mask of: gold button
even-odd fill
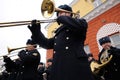
[[[115,71],[118,71],[116,68]]]
[[[55,39],[57,39],[57,36],[55,36]]]
[[[69,38],[70,37],[66,37],[67,41]]]
[[[70,29],[65,30],[68,32],[69,30]]]
[[[53,44],[56,45],[56,43]]]
[[[113,64],[116,65],[116,63]]]
[[[56,53],[56,51],[53,52]]]
[[[70,48],[66,46],[65,49],[69,49]]]

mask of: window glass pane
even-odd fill
[[[113,45],[117,47],[120,47],[120,34],[115,34],[111,36],[110,37]]]
[[[90,53],[90,49],[88,45],[86,45],[85,44],[84,49],[87,54]]]

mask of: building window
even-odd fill
[[[84,49],[87,54],[91,53],[90,50],[89,46],[87,44],[86,46],[85,44]]]
[[[95,8],[102,4],[102,1],[100,0],[94,0],[93,2],[94,8]]]
[[[110,38],[112,43],[115,47],[120,48],[120,33],[116,33],[118,34],[111,35]]]

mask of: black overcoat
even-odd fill
[[[45,38],[41,31],[40,33],[36,35],[32,35],[33,40],[34,40],[42,47],[48,49],[53,49],[54,51],[52,68],[51,75],[51,79],[49,80],[93,80],[92,74],[88,62],[87,56],[83,48],[84,46],[84,42],[86,38],[87,27],[88,27],[87,23],[85,19],[76,19],[71,17],[65,16],[61,16],[57,18],[57,22],[61,24],[62,24],[55,32],[55,36],[52,38]]]

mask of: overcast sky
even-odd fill
[[[39,20],[44,20],[46,19],[42,16],[41,11],[41,4],[43,0],[0,0],[0,23],[2,22],[23,21],[36,19]],[[21,25],[23,26],[18,26],[6,27],[0,28],[0,56],[8,54],[8,52],[7,47],[14,48],[22,47],[25,46],[27,39],[29,39],[31,35],[31,32],[28,30],[27,25]],[[57,7],[62,4],[69,4],[73,1],[71,0],[54,0],[55,6],[56,7]],[[46,50],[42,49],[39,49],[39,50],[41,54],[41,61],[44,62],[46,61]],[[45,26],[46,25],[49,23],[43,23],[41,24],[42,28],[42,32],[46,35],[47,33],[45,29],[44,30]],[[54,16],[50,19],[54,18],[55,14],[56,15],[54,12]]]

